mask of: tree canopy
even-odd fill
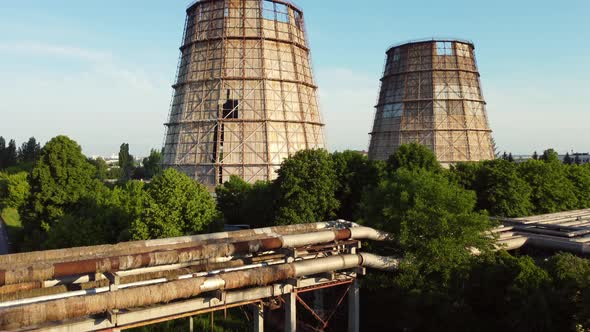
[[[26,201],[29,195],[30,190],[30,186],[27,179],[28,175],[24,171],[16,174],[10,174],[0,173],[0,210],[3,208],[9,207],[17,209],[21,207]]]
[[[77,143],[65,136],[57,136],[49,141],[43,148],[40,156],[30,173],[29,180],[31,191],[26,203],[20,210],[25,227],[29,229],[29,233],[34,237],[31,241],[38,244],[60,218],[64,216],[65,212],[74,209],[77,202],[102,184],[94,180],[95,170],[82,153],[81,148]]]
[[[315,222],[329,219],[335,216],[335,211],[339,208],[339,203],[335,197],[335,192],[338,186],[334,164],[329,153],[324,150],[318,149],[316,150],[302,150],[285,160],[278,171],[278,176],[275,182],[277,198],[277,205],[276,223],[281,224],[295,224]]]
[[[124,182],[130,180],[133,176],[133,171],[135,167],[134,159],[132,155],[130,155],[129,150],[129,143],[123,143],[120,147],[120,152],[119,150],[118,158],[119,166],[121,170],[121,176],[120,180]]]
[[[391,155],[387,162],[388,171],[392,172],[403,167],[409,169],[422,169],[435,172],[441,171],[442,168],[435,155],[430,149],[423,145],[416,143],[402,144],[395,153]]]
[[[198,184],[186,175],[171,168],[166,170],[160,175],[154,178],[147,190],[147,197],[140,215],[132,223],[130,231],[132,239],[150,239],[170,237],[199,233],[207,230],[207,226],[217,217],[214,200],[203,185]]]

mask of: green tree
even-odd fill
[[[145,170],[145,176],[150,179],[162,172],[162,153],[156,149],[152,149],[149,156],[143,159],[143,166]]]
[[[478,209],[483,210],[487,210],[491,215],[496,216],[517,217],[530,215],[534,209],[531,199],[532,190],[528,183],[518,176],[517,165],[506,160],[496,159],[498,160],[484,161],[477,177],[477,188],[469,188],[476,190],[478,201]]]
[[[278,177],[275,181],[277,196],[277,211],[276,220],[278,224],[297,224],[314,222],[326,220],[335,216],[335,212],[340,206],[334,195],[338,186],[334,164],[329,153],[324,150],[318,149],[316,150],[302,150],[285,160],[278,171]]]
[[[420,169],[400,168],[388,178],[382,181],[379,186],[366,195],[364,201],[364,223],[379,229],[391,232],[399,239],[399,247],[406,260],[404,268],[405,276],[398,279],[401,283],[425,283],[427,280],[438,287],[447,284],[453,271],[466,266],[472,257],[472,251],[489,252],[492,240],[484,234],[492,225],[486,215],[473,212],[476,201],[475,194],[462,188],[443,174]]]
[[[559,156],[557,152],[553,149],[548,149],[544,151],[542,156],[539,157],[539,159],[545,162],[559,162]]]
[[[30,187],[27,178],[28,174],[24,172],[10,175],[8,174],[0,173],[0,210],[9,207],[17,209],[21,207],[26,201],[29,195]]]
[[[548,272],[554,281],[554,286],[557,293],[555,297],[557,302],[554,306],[556,313],[552,315],[561,318],[561,324],[565,325],[563,329],[575,330],[576,324],[585,329],[590,329],[590,261],[584,258],[578,257],[568,253],[560,253],[550,258],[545,265]]]
[[[96,170],[95,175],[96,179],[103,180],[107,179],[108,167],[108,166],[106,162],[103,158],[99,157],[95,159],[89,158],[88,161],[90,163],[94,166]]]
[[[509,162],[513,162],[515,161],[513,156],[512,153],[509,153],[507,161],[508,160]]]
[[[58,136],[51,139],[43,148],[40,156],[30,174],[29,181],[31,188],[26,204],[22,206],[20,212],[31,246],[35,247],[42,243],[46,235],[59,219],[64,216],[65,212],[73,209],[80,199],[85,197],[101,183],[94,180],[95,170],[93,166],[87,162],[86,157],[82,154],[80,146],[74,141],[65,136]]]
[[[532,159],[534,160],[538,160],[539,158],[538,153],[537,155],[537,151],[534,151],[533,156],[532,154]]]
[[[478,192],[481,190],[482,186],[479,185],[479,181],[478,177],[481,172],[481,168],[483,167],[483,163],[479,162],[460,162],[450,166],[451,175],[455,178],[453,179],[460,184],[464,188]]]
[[[548,154],[546,161],[530,160],[518,165],[518,172],[521,178],[525,180],[532,188],[531,201],[534,207],[534,212],[539,214],[556,212],[575,209],[578,205],[574,186],[567,176],[565,166],[554,158],[552,154]]]
[[[118,163],[121,170],[121,175],[120,180],[124,182],[128,181],[132,178],[135,165],[133,156],[129,152],[129,143],[123,143],[120,147]]]
[[[393,172],[399,168],[416,169],[422,169],[435,172],[442,171],[442,167],[431,150],[425,146],[417,143],[402,144],[395,153],[391,155],[387,162],[387,167],[390,172]]]
[[[575,195],[577,199],[577,208],[583,209],[584,208],[590,208],[590,169],[589,165],[581,165],[573,164],[567,167],[567,177],[573,185]]]
[[[133,239],[149,239],[171,237],[198,233],[207,230],[207,226],[217,217],[214,200],[203,185],[197,183],[184,174],[172,169],[168,169],[160,175],[154,178],[147,190],[148,195],[140,216],[132,222],[130,234]]]
[[[0,136],[0,170],[4,169],[6,166],[6,142],[4,138],[5,137]]]
[[[377,185],[383,172],[384,167],[381,162],[368,160],[367,156],[355,151],[345,151],[343,152],[336,152],[332,154],[332,158],[336,172],[336,176],[339,184],[335,194],[336,199],[340,202],[340,207],[336,213],[338,218],[349,220],[355,220],[359,215],[359,210],[362,194],[366,187],[373,187]]]
[[[18,157],[17,152],[16,143],[14,140],[10,140],[10,141],[5,151],[4,161],[5,165],[5,168],[16,166],[18,161]]]
[[[274,206],[273,187],[270,182],[259,181],[252,185],[246,182],[237,176],[232,175],[228,181],[216,188],[217,204],[217,208],[222,213],[225,224],[246,224],[252,227],[263,227],[272,225],[274,214]]]
[[[38,143],[34,137],[30,137],[28,141],[22,144],[18,151],[18,159],[20,163],[32,163],[37,160],[41,150],[40,144]]]
[[[140,216],[147,198],[143,183],[138,181],[129,181],[121,187],[118,186],[111,190],[104,186],[100,186],[88,196],[80,200],[76,208],[67,212],[50,231],[44,244],[44,248],[62,248],[113,243],[130,240],[129,228],[132,222]]]

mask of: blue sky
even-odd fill
[[[521,154],[552,147],[564,152],[570,150],[590,152],[590,0],[546,1],[515,0],[475,1],[458,0],[436,1],[370,1],[300,0],[294,2],[304,11],[323,116],[326,123],[326,134],[330,150],[366,149],[386,51],[389,45],[413,39],[440,37],[452,37],[473,40],[475,46],[490,123],[499,149]],[[58,134],[66,134],[80,143],[87,155],[116,153],[121,142],[129,142],[133,154],[144,155],[153,147],[161,147],[169,105],[185,15],[186,0],[111,0],[91,1],[69,0],[0,0],[0,135],[22,141],[33,135],[44,141]]]

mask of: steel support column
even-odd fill
[[[296,332],[297,326],[296,312],[297,308],[296,306],[297,302],[296,297],[297,299],[297,293],[293,292],[285,295],[285,325],[284,332]]]
[[[359,282],[355,279],[351,284],[348,294],[348,332],[359,332],[359,308],[360,310],[359,303]]]
[[[253,314],[253,331],[256,332],[263,332],[264,330],[264,308],[262,303],[256,303],[250,306]]]

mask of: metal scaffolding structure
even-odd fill
[[[190,5],[188,9],[173,99],[171,105],[164,145],[164,166],[176,168],[209,187],[228,181],[230,175],[238,175],[248,182],[273,179],[283,159],[302,149],[324,148],[323,123],[318,109],[315,86],[310,63],[310,53],[307,45],[302,11],[292,4],[278,0],[201,0]]]
[[[442,164],[449,164],[462,161],[473,161],[493,159],[494,155],[491,133],[488,123],[484,100],[481,92],[479,76],[474,51],[474,46],[471,42],[456,40],[429,40],[408,43],[392,47],[387,52],[387,58],[372,130],[368,158],[376,160],[386,160],[402,144],[417,142],[430,148]]]

